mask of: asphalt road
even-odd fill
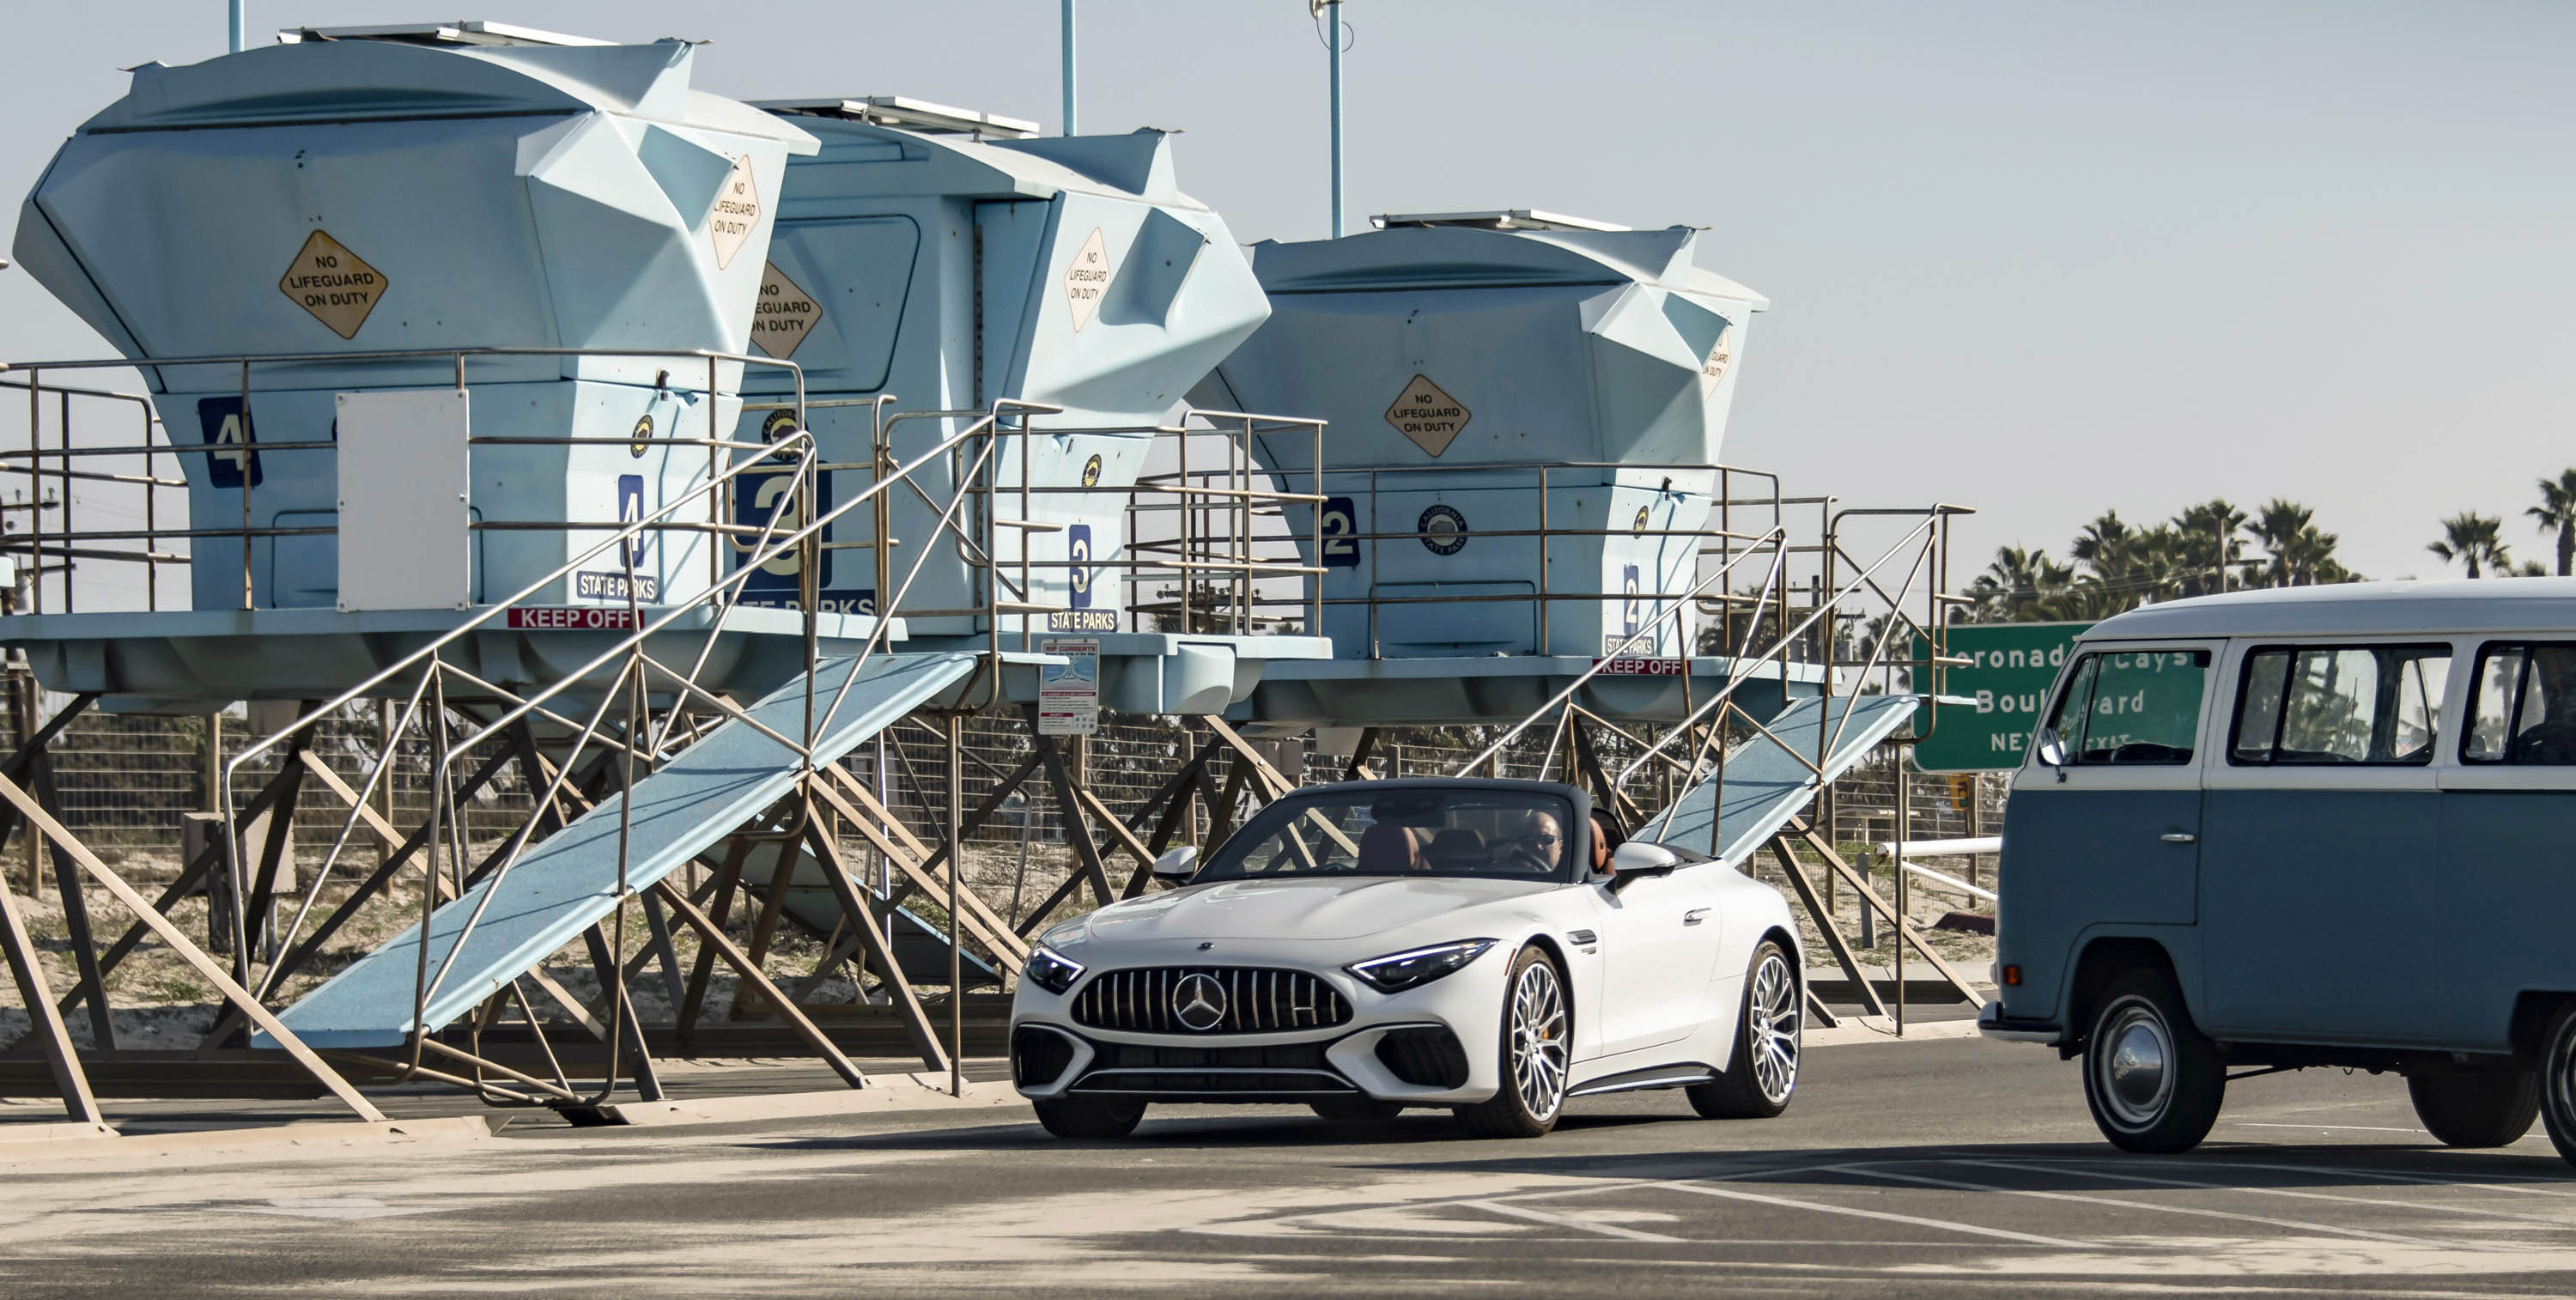
[[[1969,1040],[1818,1048],[1791,1113],[1775,1121],[1702,1122],[1672,1093],[1633,1094],[1578,1101],[1556,1135],[1534,1142],[1469,1141],[1437,1112],[1370,1129],[1338,1129],[1286,1108],[1157,1108],[1134,1139],[1105,1145],[1054,1141],[1015,1108],[977,1114],[813,1120],[731,1127],[581,1130],[526,1124],[479,1143],[167,1159],[150,1168],[58,1164],[0,1172],[0,1294],[8,1297],[281,1294],[617,1296],[1043,1294],[1058,1296],[1470,1295],[1516,1286],[1549,1295],[2202,1295],[2564,1296],[2576,1292],[2576,1178],[2538,1135],[2502,1152],[2452,1152],[2429,1144],[2395,1080],[2317,1071],[2240,1083],[2209,1146],[2178,1159],[2124,1158],[2097,1140],[2072,1067],[2043,1050]]]

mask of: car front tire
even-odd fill
[[[2576,1002],[2571,1002],[2557,1013],[2543,1039],[2544,1047],[2538,1078],[2540,1089],[2540,1114],[2552,1143],[2565,1161],[2576,1165]]]
[[[2087,1103],[2100,1130],[2116,1147],[2135,1153],[2169,1154],[2188,1150],[2206,1138],[2222,1105],[2225,1086],[2224,1063],[2214,1042],[2198,1031],[2169,972],[2150,969],[2129,972],[2110,985],[2096,1005],[2084,1055],[2084,1081]]]
[[[1471,1136],[1533,1139],[1554,1129],[1564,1102],[1570,1053],[1570,1008],[1562,975],[1544,950],[1530,945],[1516,953],[1504,984],[1499,1055],[1499,1087],[1490,1101],[1453,1108]]]
[[[2407,1081],[2415,1112],[2432,1136],[2452,1148],[2491,1148],[2509,1145],[2523,1137],[2530,1129],[2540,1110],[2540,1082],[2536,1071],[2510,1069],[2452,1069],[2410,1075]]]
[[[1803,1006],[1798,976],[1782,946],[1767,940],[1756,947],[1747,972],[1731,1067],[1714,1080],[1684,1090],[1695,1111],[1705,1118],[1772,1118],[1784,1112],[1795,1091],[1802,1052]]]
[[[1138,1127],[1146,1107],[1146,1102],[1093,1097],[1073,1096],[1032,1102],[1038,1119],[1047,1130],[1058,1137],[1101,1140],[1126,1137]]]

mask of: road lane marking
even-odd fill
[[[1685,1243],[1687,1239],[1622,1227],[1612,1224],[1586,1220],[1572,1216],[1555,1214],[1527,1206],[1488,1199],[1461,1202],[1466,1206],[1539,1223],[1584,1231],[1626,1240],[1662,1243]]]
[[[2514,1226],[2502,1221],[2543,1224],[2563,1229],[2576,1228],[2576,1224],[2557,1217],[2471,1207],[2409,1202],[2266,1186],[2247,1186],[2188,1179],[2161,1178],[2135,1173],[2087,1170],[2066,1165],[1990,1160],[1953,1162],[1990,1167],[2065,1174],[2080,1177],[2163,1186],[2226,1191],[2363,1205],[2411,1211],[2427,1211],[2473,1216],[2493,1220],[2498,1227]]]
[[[2112,1249],[2100,1245],[1966,1223],[1761,1194],[1734,1187],[1718,1187],[1699,1182],[1676,1181],[1659,1184],[1664,1188],[1715,1197],[1727,1198],[1794,1209],[1900,1223],[1944,1231],[1997,1238],[2025,1244],[2089,1251]]]
[[[2495,1248],[2302,1221],[2278,1219],[2227,1211],[2134,1201],[2120,1198],[2019,1188],[1893,1172],[1862,1163],[1826,1167],[1858,1176],[1948,1188],[2143,1210],[2153,1212],[2266,1224],[2295,1231],[2314,1232],[2428,1248],[2490,1250]],[[1950,1159],[1924,1161],[1920,1163],[1973,1164],[1981,1162]]]
[[[2444,1177],[2365,1167],[2320,1166],[2274,1162],[2250,1162],[2231,1159],[2204,1162],[2125,1157],[2115,1161],[2103,1159],[2097,1163],[2131,1163],[2206,1170],[2215,1168],[2248,1169],[2327,1175],[2359,1181],[2374,1179],[2444,1187],[2471,1187],[2558,1199],[2576,1197],[2576,1191],[2524,1184],[2472,1174]]]

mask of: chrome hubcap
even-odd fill
[[[1510,1031],[1513,1083],[1527,1112],[1542,1123],[1552,1118],[1563,1103],[1567,1073],[1566,1014],[1561,985],[1553,966],[1543,960],[1524,969],[1513,989]]]
[[[2169,1064],[2173,1051],[2169,1028],[2152,1007],[2139,1003],[2125,1003],[2107,1017],[2100,1031],[2102,1047],[2095,1060],[2097,1091],[2107,1109],[2126,1127],[2146,1127],[2160,1118],[2170,1102],[2173,1083]]]
[[[1803,1019],[1796,982],[1785,958],[1775,952],[1767,955],[1755,971],[1748,1008],[1749,1026],[1748,1042],[1755,1081],[1765,1099],[1776,1105],[1786,1101],[1795,1087],[1799,1068]]]

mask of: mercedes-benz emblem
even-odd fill
[[[1186,976],[1174,986],[1171,996],[1171,1008],[1176,1019],[1188,1030],[1203,1032],[1214,1029],[1225,1019],[1227,996],[1224,986],[1212,976],[1202,973],[1194,973]]]

